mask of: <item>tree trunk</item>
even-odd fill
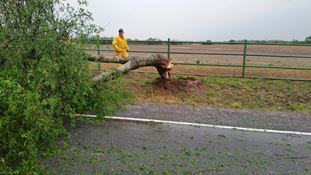
[[[88,61],[107,63],[122,63],[123,65],[119,67],[115,70],[106,72],[102,72],[94,77],[93,76],[93,80],[97,82],[102,81],[107,81],[111,79],[113,79],[117,77],[121,74],[128,72],[128,71],[137,69],[140,67],[148,66],[152,66],[156,68],[160,76],[164,79],[170,79],[170,71],[174,65],[171,63],[171,59],[159,54],[153,54],[151,55],[142,57],[132,56],[128,57],[110,56],[103,56],[103,55],[96,57],[88,57]]]

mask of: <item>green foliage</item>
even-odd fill
[[[0,106],[1,111],[0,128],[1,138],[0,143],[1,147],[1,172],[23,174],[29,174],[42,172],[43,168],[38,160],[40,150],[41,151],[48,152],[52,147],[49,146],[63,130],[61,126],[61,121],[53,119],[53,115],[49,115],[52,111],[45,107],[45,100],[40,100],[41,96],[38,92],[34,92],[27,90],[22,87],[15,80],[5,80],[1,78],[0,81],[0,97],[1,101]]]
[[[148,45],[153,45],[162,44],[161,40],[157,38],[153,38],[151,37],[147,39],[146,42]]]
[[[307,37],[306,37],[305,41],[307,42],[305,43],[311,44],[311,36]]]
[[[301,110],[302,106],[298,103],[288,103],[288,109],[292,111],[297,111]]]
[[[153,38],[151,37],[146,40],[148,41],[161,41],[161,40],[157,38]]]
[[[265,44],[303,44],[307,43],[305,41],[301,41],[294,39],[293,40],[289,41],[291,40],[248,40],[248,43],[252,43]],[[230,40],[227,42],[232,43],[236,43],[234,42],[242,43],[245,41],[243,40]]]
[[[0,129],[0,172],[6,174],[43,174],[44,168],[40,162],[40,158],[53,152],[56,148],[57,137],[66,132],[64,126],[75,120],[75,114],[90,111],[97,111],[101,116],[110,114],[121,105],[120,100],[127,95],[109,84],[102,83],[96,84],[91,81],[87,61],[83,52],[77,49],[76,45],[82,42],[93,33],[99,32],[98,28],[90,23],[91,15],[84,8],[86,1],[79,0],[79,8],[72,8],[66,1],[52,0],[1,0],[0,5]],[[66,40],[64,33],[69,34],[77,38],[74,42]]]
[[[206,40],[206,41],[201,44],[204,45],[210,45],[214,43],[210,40]]]

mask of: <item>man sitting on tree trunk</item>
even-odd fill
[[[119,29],[119,33],[113,40],[112,44],[115,50],[115,56],[129,57],[128,56],[128,52],[129,48],[126,40],[124,36],[124,32],[123,29]]]

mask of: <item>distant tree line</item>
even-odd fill
[[[311,36],[309,36],[305,38],[305,41],[301,41],[294,39],[292,41],[280,40],[248,40],[248,42],[255,43],[260,43],[264,44],[267,43],[271,43],[298,44],[307,44],[305,43],[311,44]],[[148,39],[144,40],[135,39],[127,38],[127,42],[128,41],[132,44],[140,44],[155,45],[159,45],[166,44],[167,40],[162,40],[158,38],[149,37]],[[96,41],[100,41],[101,44],[111,44],[111,42],[113,39],[113,37],[103,37],[93,36],[88,39],[89,43],[95,43]],[[191,44],[191,41],[185,41],[182,43],[177,40],[171,40],[171,44],[174,45],[184,45]],[[227,41],[223,41],[223,42],[234,43],[244,42],[244,40],[235,40],[231,39]],[[213,41],[209,40],[207,40],[202,42],[202,45],[206,45],[213,44]]]

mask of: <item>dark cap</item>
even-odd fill
[[[119,30],[119,33],[124,32],[124,31],[121,27]]]

